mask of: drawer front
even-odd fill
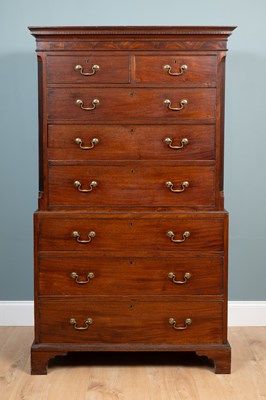
[[[206,120],[215,118],[216,90],[208,88],[204,89],[175,89],[171,88],[159,89],[124,89],[111,88],[113,89],[101,88],[86,89],[72,88],[63,89],[55,88],[50,88],[48,91],[48,119],[66,120],[97,121],[104,119],[112,120],[125,119],[151,119],[160,121],[160,119],[164,118],[175,121],[182,119],[194,118]],[[172,111],[164,104],[165,100],[170,100],[172,108],[183,108],[179,111]],[[187,105],[181,105],[181,100],[187,100]],[[99,100],[99,105],[93,104],[94,99]],[[90,108],[93,110],[85,110],[80,107]],[[79,99],[82,103],[76,104]]]
[[[146,166],[133,164],[129,165],[103,166],[51,166],[49,169],[49,202],[50,206],[57,206],[61,205],[74,206],[90,206],[94,205],[105,206],[110,204],[115,205],[159,206],[158,205],[191,207],[214,206],[214,198],[215,192],[214,188],[215,176],[215,172],[214,167],[182,166],[176,166],[152,165]],[[93,187],[93,182],[97,182],[97,186]],[[81,192],[84,190],[91,190],[88,192]],[[173,190],[178,190],[178,192],[173,192]]]
[[[197,216],[190,214],[178,214],[174,213],[164,214],[159,214],[154,217],[149,215],[133,214],[81,214],[69,213],[65,216],[59,217],[59,213],[54,213],[51,219],[47,214],[39,218],[39,251],[80,251],[92,253],[94,251],[112,251],[123,252],[132,251],[137,252],[142,251],[149,252],[159,251],[163,252],[174,251],[222,252],[224,243],[224,218],[200,218],[197,212]],[[77,240],[85,240],[89,243],[81,243]],[[171,240],[182,240],[182,242],[174,242]],[[96,237],[92,234],[89,232],[96,232]],[[185,232],[190,232],[189,238],[188,236]],[[170,233],[173,232],[174,236]]]
[[[199,301],[195,302],[170,302],[159,300],[155,302],[123,301],[84,301],[64,301],[42,301],[40,307],[40,342],[53,343],[159,343],[169,344],[192,343],[222,343],[222,307],[223,303],[218,301],[208,302]],[[176,321],[176,327],[184,327],[187,319],[191,319],[192,323],[185,330],[176,330],[169,322],[170,317]],[[73,327],[80,328],[88,326],[86,330],[78,330]],[[92,319],[85,324],[88,318]]]
[[[188,56],[175,54],[177,55],[149,56],[135,56],[135,78],[137,83],[146,83],[150,82],[159,83],[168,83],[175,86],[188,86],[201,87],[215,86],[216,84],[217,61],[216,56]]]
[[[223,290],[223,257],[218,256],[208,257],[171,257],[165,258],[159,257],[153,258],[131,257],[124,258],[118,257],[70,257],[39,257],[39,295],[44,296],[63,296],[101,296],[118,295],[117,288],[119,286],[119,295],[140,295],[144,296],[159,295],[163,296],[168,295],[174,296],[195,295],[221,295]]]
[[[50,125],[48,133],[48,159],[53,160],[152,160],[215,160],[215,125],[147,125],[140,126],[106,125]]]
[[[57,56],[49,55],[47,58],[47,79],[48,83],[81,83],[85,85],[104,83],[129,83],[129,56],[118,56],[114,55],[110,56],[101,56],[97,55],[83,56]]]

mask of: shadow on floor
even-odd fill
[[[163,367],[165,366],[188,367],[192,366],[195,367],[205,367],[211,370],[214,366],[213,361],[204,356],[199,356],[194,352],[117,352],[70,352],[65,356],[57,356],[53,359],[49,361],[49,368],[60,366],[132,366],[159,366]]]

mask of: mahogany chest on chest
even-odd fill
[[[225,62],[228,38],[234,27],[31,27],[30,31],[35,36],[37,45],[39,92],[39,207],[34,215],[35,243],[35,338],[32,347],[32,374],[46,374],[49,358],[72,351],[192,351],[213,359],[216,373],[230,373],[230,346],[227,340],[227,292],[228,216],[223,203],[223,146]]]

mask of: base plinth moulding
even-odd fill
[[[69,352],[96,352],[153,352],[171,352],[175,353],[194,352],[199,356],[204,356],[213,361],[214,365],[214,372],[217,374],[230,374],[231,370],[231,348],[229,343],[208,346],[206,345],[181,345],[177,346],[164,344],[159,346],[147,345],[112,345],[114,344],[106,345],[94,345],[93,347],[88,345],[69,345],[69,346],[57,344],[45,345],[44,344],[40,345],[33,343],[31,350],[32,375],[43,375],[47,374],[48,368],[48,361],[57,356],[65,356]],[[175,362],[178,366],[178,355]]]

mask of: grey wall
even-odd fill
[[[0,128],[1,137],[0,148],[0,300],[31,300],[33,296],[32,231],[32,213],[37,207],[37,74],[34,39],[29,34],[26,26],[79,25],[239,25],[229,41],[229,56],[227,62],[226,108],[225,174],[225,189],[226,207],[230,212],[230,288],[229,292],[231,300],[266,300],[265,286],[266,276],[265,260],[266,244],[266,186],[265,182],[266,160],[265,94],[266,82],[266,4],[265,0],[246,1],[242,0],[133,0],[90,0],[44,0],[11,0],[0,3]]]

